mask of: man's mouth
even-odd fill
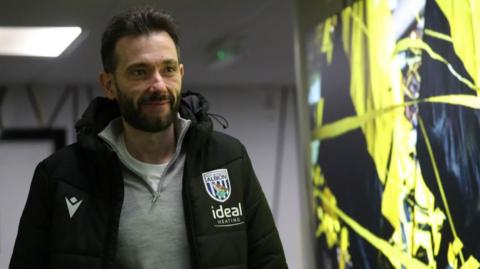
[[[173,98],[172,96],[167,94],[162,94],[164,95],[157,95],[143,96],[139,102],[140,106],[158,106],[169,105],[173,104]]]
[[[143,103],[143,105],[161,105],[170,104],[170,101],[168,100],[159,100],[155,101],[148,101]]]

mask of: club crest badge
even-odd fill
[[[210,196],[210,197],[219,202],[225,202],[230,196],[231,191],[231,187],[227,169],[216,169],[218,170],[209,171],[202,174],[203,179],[207,192]]]

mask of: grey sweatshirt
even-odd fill
[[[176,151],[173,157],[168,163],[157,165],[140,162],[128,153],[124,141],[122,123],[120,117],[114,120],[99,134],[116,152],[123,165],[124,187],[124,199],[120,219],[116,263],[116,268],[123,269],[158,269],[162,268],[175,269],[183,269],[190,268],[189,248],[185,223],[182,198],[182,180],[185,154],[181,149],[183,139],[190,124],[190,120],[183,119],[179,115],[176,127],[177,139]]]

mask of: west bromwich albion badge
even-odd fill
[[[209,171],[202,174],[203,180],[208,194],[215,200],[219,202],[225,202],[230,196],[231,191],[231,187],[227,169],[216,169],[218,170]]]

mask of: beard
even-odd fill
[[[174,121],[177,117],[178,108],[180,101],[180,97],[175,101],[174,96],[169,92],[157,92],[143,94],[136,103],[133,99],[126,95],[124,91],[116,85],[118,94],[118,98],[117,102],[122,116],[127,123],[136,129],[147,132],[159,132],[168,128]],[[148,115],[142,111],[143,106],[149,102],[158,101],[167,101],[169,102],[169,110],[163,114],[153,115]]]

